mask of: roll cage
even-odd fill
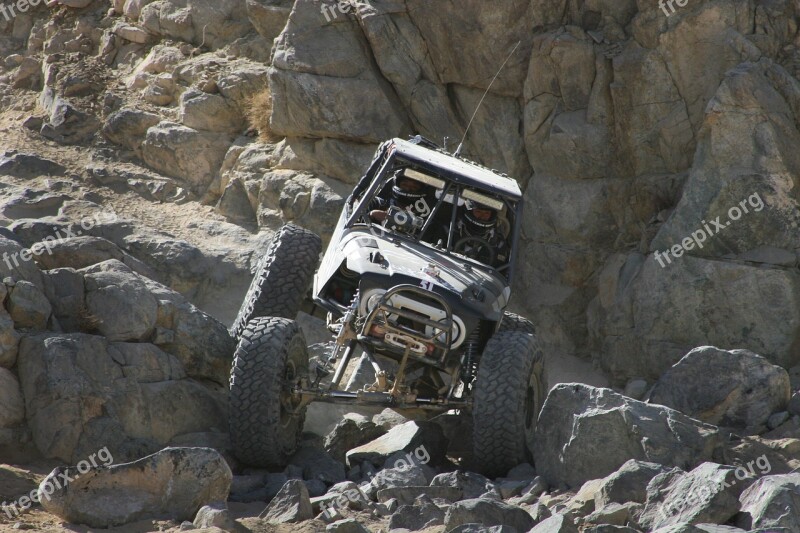
[[[396,170],[410,169],[423,179],[427,177],[441,182],[441,186],[437,187],[436,202],[424,219],[424,224],[420,230],[411,234],[392,232],[391,237],[422,244],[447,255],[456,254],[460,260],[465,260],[478,267],[498,272],[511,282],[513,278],[518,246],[523,204],[521,191],[514,180],[473,163],[453,156],[440,150],[430,141],[418,136],[410,141],[395,139],[382,145],[368,170],[358,183],[345,205],[345,228],[367,225],[385,235],[387,229],[369,219],[368,211],[374,199],[385,191]],[[506,238],[511,252],[505,264],[492,266],[454,252],[461,201],[483,199],[497,203],[492,205],[507,214],[510,230]],[[433,228],[448,203],[451,207],[447,229],[446,240],[440,244],[425,239],[431,236]],[[429,186],[435,182],[428,181]]]

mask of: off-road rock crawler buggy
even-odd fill
[[[444,151],[419,136],[409,141],[395,139],[382,144],[368,170],[346,202],[316,276],[321,241],[315,234],[290,224],[279,230],[261,261],[232,331],[238,341],[230,379],[232,443],[237,457],[247,464],[282,467],[296,450],[307,407],[313,401],[387,406],[411,417],[457,410],[472,417],[474,460],[486,473],[500,475],[521,462],[529,461],[536,421],[546,391],[543,379],[543,356],[530,321],[505,311],[510,295],[522,215],[522,196],[516,181]],[[327,311],[328,326],[335,336],[335,347],[329,359],[310,370],[304,337],[295,320],[314,278],[310,300],[317,309]],[[497,238],[493,241],[458,233],[465,210],[475,204],[490,207],[497,216]],[[341,384],[348,364],[359,347],[375,370],[376,382],[359,390],[343,390]],[[388,202],[398,171],[421,185],[426,194],[412,206],[399,207]],[[373,216],[375,206],[387,207],[379,222]]]

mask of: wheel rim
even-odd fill
[[[297,414],[297,408],[299,404],[299,399],[293,394],[292,390],[297,380],[297,369],[294,362],[290,360],[287,361],[286,370],[284,376],[284,386],[281,393],[280,401],[281,405],[280,420],[281,426],[285,428],[292,424],[296,420]]]
[[[536,430],[536,421],[542,407],[541,402],[542,381],[539,373],[540,369],[540,365],[535,365],[531,371],[531,376],[528,382],[528,387],[525,392],[525,453],[528,457],[528,459],[532,459],[533,449],[533,437]]]
[[[525,424],[527,439],[529,443],[535,430],[538,416],[541,409],[541,393],[543,385],[539,375],[539,369],[537,364],[532,370],[528,385],[526,392],[525,405]]]

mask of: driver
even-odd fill
[[[508,259],[508,244],[505,237],[498,227],[498,212],[493,208],[468,200],[466,204],[466,211],[462,219],[458,222],[457,229],[456,250],[471,258],[488,263],[494,254],[493,266],[504,264]],[[488,246],[489,250],[484,249]]]
[[[369,215],[374,222],[383,223],[387,218],[390,207],[396,207],[418,216],[425,217],[430,213],[430,207],[428,201],[432,187],[404,175],[403,170],[398,170],[394,176],[389,200],[377,197],[372,202],[371,209]]]

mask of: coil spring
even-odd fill
[[[480,344],[481,328],[477,327],[470,335],[467,341],[465,349],[464,361],[462,369],[462,373],[463,381],[468,384],[475,380],[477,376],[478,367],[480,360]]]

